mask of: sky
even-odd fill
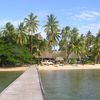
[[[77,27],[80,33],[85,34],[87,33],[87,31],[91,30],[91,32],[95,35],[100,28],[100,0],[0,0],[0,27],[4,27],[4,26],[6,22],[10,22],[17,27],[21,21],[22,22],[24,19],[24,18],[28,17],[28,16],[31,12],[38,16],[39,24],[39,28],[37,32],[41,32],[41,33],[43,37],[46,37],[46,33],[43,31],[43,27],[46,23],[47,19],[47,15],[53,14],[57,19],[59,22],[59,27],[62,28],[66,26],[70,26],[71,28],[76,27]]]

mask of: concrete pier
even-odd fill
[[[37,70],[35,66],[32,66],[26,71],[18,78],[5,89],[0,95],[0,100],[44,100],[40,85],[39,80],[38,74]]]

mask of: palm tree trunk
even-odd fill
[[[31,56],[33,54],[32,51],[33,47],[32,42],[32,32],[30,32],[30,48]],[[32,63],[32,61],[33,55],[30,60],[31,60],[31,65]]]
[[[30,51],[32,55],[32,48],[33,50],[32,45],[33,47],[32,42],[32,32],[30,32]]]

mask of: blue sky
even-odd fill
[[[32,12],[36,15],[37,15],[40,22],[39,25],[40,25],[39,28],[38,32],[41,32],[44,37],[45,37],[45,33],[44,33],[42,25],[43,26],[46,22],[46,16],[52,13],[53,14],[56,16],[58,21],[61,28],[65,26],[77,27],[81,33],[86,34],[87,31],[90,30],[95,34],[100,28],[100,0],[0,0],[0,26],[3,27],[5,23],[9,21],[15,25],[16,26],[26,17]]]

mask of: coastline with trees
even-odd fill
[[[32,13],[30,13],[30,14],[26,19],[25,17],[24,21],[20,23],[20,25],[16,28],[12,23],[8,22],[6,23],[4,27],[0,29],[0,65],[1,67],[10,66],[14,66],[26,64],[34,64],[38,63],[37,58],[42,55],[42,54],[45,50],[49,52],[51,52],[56,51],[56,46],[59,46],[59,50],[58,51],[60,51],[64,53],[64,60],[66,64],[75,64],[78,60],[85,64],[100,64],[100,31],[99,29],[95,37],[91,31],[89,31],[85,34],[83,34],[79,33],[78,29],[74,27],[66,26],[62,29],[60,29],[59,21],[57,19],[53,14],[48,15],[47,17],[47,21],[48,22],[44,23],[43,27],[47,37],[44,40],[43,38],[39,39],[37,33],[36,35],[39,25],[39,21],[37,16]]]

